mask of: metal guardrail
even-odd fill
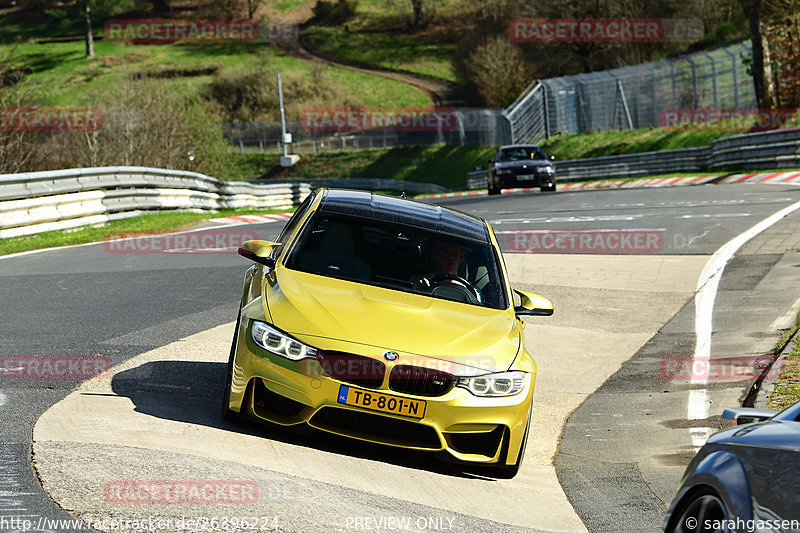
[[[742,168],[750,170],[787,168],[800,167],[800,130],[794,129],[732,136],[718,139],[705,147],[671,150],[563,161],[556,162],[556,170],[559,181],[572,181],[577,180],[634,177],[682,172],[709,171],[730,168]]]
[[[791,168],[800,167],[800,128],[738,135],[718,139],[704,147],[690,148],[561,161],[555,162],[558,182],[581,181],[585,180],[649,176],[679,172],[711,171],[729,168],[753,170]],[[467,173],[467,189],[486,188],[486,170]]]
[[[144,211],[172,209],[197,210],[215,210],[225,208],[288,208],[301,202],[312,190],[306,183],[256,185],[244,182],[224,182],[199,173],[143,167],[101,167],[79,169],[0,175],[0,238],[23,236],[54,230],[78,227],[137,215]]]
[[[283,183],[303,183],[308,185],[313,189],[320,187],[333,187],[379,191],[400,191],[412,194],[434,194],[451,192],[451,190],[443,186],[429,183],[421,183],[404,180],[372,178],[315,178],[308,180],[282,180]],[[256,180],[252,183],[268,183],[268,181],[262,180]]]
[[[477,170],[472,172],[467,173],[466,180],[467,189],[473,190],[478,189],[486,188],[488,179],[487,170]]]

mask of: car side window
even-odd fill
[[[283,245],[285,245],[287,240],[291,237],[295,230],[303,219],[313,202],[316,194],[313,192],[307,196],[284,227],[279,236],[277,241]],[[276,259],[283,246],[273,248],[271,255],[272,259]]]

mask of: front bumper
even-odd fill
[[[536,369],[532,367],[522,392],[510,397],[478,397],[461,387],[454,387],[442,396],[422,396],[406,394],[389,389],[387,377],[379,388],[362,387],[333,378],[323,370],[315,358],[295,362],[270,353],[254,345],[244,320],[238,336],[229,405],[230,409],[250,417],[286,426],[304,424],[323,431],[380,444],[427,451],[445,451],[458,460],[479,463],[514,464],[522,443],[532,401]],[[364,391],[382,393],[398,398],[407,398],[426,402],[424,414],[420,419],[375,411],[343,404],[337,401],[342,384]],[[379,358],[383,352],[376,348],[349,345],[356,355]],[[342,342],[326,349],[343,349]],[[386,375],[392,370],[389,362]]]
[[[506,173],[500,174],[494,174],[495,182],[502,188],[548,187],[556,183],[556,177],[554,173],[546,173],[535,171],[528,173],[523,172],[510,174]]]

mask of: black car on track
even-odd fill
[[[556,180],[555,169],[552,161],[540,147],[535,145],[508,145],[500,147],[494,158],[488,161],[490,165],[487,178],[487,188],[490,195],[499,194],[503,188],[516,188],[539,187],[541,191],[551,192],[556,190]]]
[[[743,532],[764,531],[779,532],[800,531],[800,401],[777,414],[773,411],[743,408],[725,410],[721,417],[735,419],[755,419],[760,421],[729,428],[712,435],[688,466],[663,526],[665,532]]]

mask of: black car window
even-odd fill
[[[276,241],[282,244],[285,244],[300,223],[314,201],[315,196],[314,191],[306,197],[306,198],[297,209],[282,230]],[[279,252],[283,247],[274,247],[271,254],[272,259],[277,259]]]
[[[457,238],[427,229],[379,221],[339,216],[318,216],[302,229],[285,262],[287,268],[320,275],[383,287],[389,289],[420,294],[498,309],[507,308],[499,265],[490,243]]]
[[[547,159],[546,155],[542,149],[538,147],[513,147],[501,149],[496,161],[503,162],[529,160],[545,160]]]

